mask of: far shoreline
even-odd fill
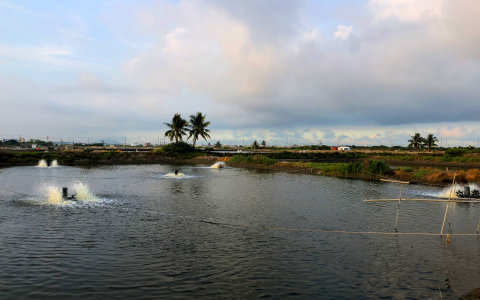
[[[211,165],[219,161],[226,162],[229,166],[249,169],[264,170],[343,178],[371,180],[389,179],[414,183],[441,186],[447,186],[452,184],[454,175],[457,183],[480,183],[480,164],[476,162],[469,163],[463,162],[440,161],[413,159],[401,160],[388,158],[377,155],[377,153],[361,154],[331,152],[322,155],[321,159],[277,159],[259,154],[252,153],[241,155],[219,156],[208,153],[189,153],[165,155],[153,152],[76,151],[32,152],[19,153],[9,152],[0,152],[0,168],[5,168],[17,166],[35,166],[42,158],[48,162],[57,160],[59,165],[74,166],[88,166],[92,167],[99,166],[145,164]],[[383,173],[374,174],[361,169],[362,165],[368,164],[370,162],[376,162],[395,167]],[[294,152],[291,154],[299,156],[303,152]],[[356,170],[350,170],[352,166],[360,169]]]

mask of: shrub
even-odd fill
[[[340,164],[338,170],[341,176],[346,176],[350,174],[356,174],[361,173],[363,169],[363,165],[359,162],[351,162],[353,163],[348,163]]]
[[[445,151],[445,153],[446,155],[451,156],[463,156],[464,153],[466,153],[466,150],[461,148],[450,148]]]
[[[196,151],[194,147],[191,145],[185,142],[182,141],[177,143],[172,143],[162,146],[159,151],[154,151],[157,153],[175,154],[188,153],[192,153]]]
[[[390,168],[388,164],[382,161],[378,160],[369,160],[371,161],[367,161],[368,168],[367,169],[369,173],[383,175],[387,174],[390,172]]]

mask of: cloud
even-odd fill
[[[4,45],[0,45],[0,59],[11,61],[13,60],[20,61],[32,61],[37,62],[48,63],[54,65],[58,65],[77,64],[77,62],[71,61],[68,57],[72,55],[72,51],[67,47],[55,45],[42,45],[34,46],[26,45],[16,46]]]
[[[448,128],[449,127],[443,127],[439,132],[442,137],[447,138],[460,138],[466,135],[467,133],[465,129],[466,128],[461,128],[457,126],[456,127],[452,127]]]
[[[351,33],[352,33],[353,27],[354,26],[339,25],[338,24],[337,29],[334,34],[334,37],[337,38],[344,40],[347,40]]]
[[[82,126],[106,123],[105,131],[131,126],[138,131],[150,131],[177,112],[188,115],[197,111],[206,112],[216,129],[235,138],[234,131],[249,132],[256,137],[275,138],[297,135],[299,140],[334,139],[344,134],[351,142],[387,139],[386,131],[364,128],[413,126],[424,128],[436,123],[477,122],[480,109],[477,103],[480,93],[477,87],[480,80],[480,8],[475,0],[443,1],[371,0],[353,17],[337,7],[333,22],[317,11],[309,11],[308,1],[276,1],[274,5],[267,1],[201,1],[184,0],[180,1],[129,2],[109,9],[111,16],[103,14],[101,18],[110,31],[106,33],[116,37],[127,49],[102,49],[105,53],[123,51],[127,54],[104,69],[93,67],[78,57],[92,57],[90,53],[80,56],[79,47],[51,38],[49,43],[13,44],[0,41],[0,63],[28,65],[38,71],[51,66],[70,70],[66,78],[46,86],[37,83],[42,79],[24,76],[38,82],[29,86],[39,91],[26,94],[17,89],[8,93],[14,99],[27,99],[60,114],[73,114],[77,110],[90,117],[88,121],[79,121]],[[77,32],[86,37],[89,45],[107,47],[97,35],[92,35],[88,25],[79,20]],[[415,130],[403,129],[395,134],[402,139]],[[369,133],[356,133],[355,128],[362,128]],[[473,138],[471,134],[457,138]],[[137,47],[140,35],[142,47]],[[66,41],[78,39],[70,36]]]
[[[394,18],[403,22],[417,22],[432,18],[438,18],[443,16],[444,5],[445,1],[441,0],[424,0],[420,1],[414,0],[370,0],[368,3],[369,8],[373,11],[375,20],[379,21]]]
[[[452,56],[458,54],[455,49],[471,46],[469,41],[452,40],[453,32],[460,32],[451,25],[460,26],[454,20],[461,17],[453,8],[438,7],[440,2],[433,1],[413,9],[413,2],[405,1],[390,2],[373,1],[368,4],[375,7],[374,15],[380,21],[392,16],[406,22],[423,20],[423,25],[367,23],[358,23],[354,51],[351,45],[337,44],[327,39],[318,39],[318,30],[305,30],[279,23],[277,19],[258,20],[245,12],[265,9],[257,2],[198,4],[194,2],[185,2],[174,20],[178,27],[164,34],[163,39],[151,50],[132,58],[126,66],[127,73],[143,87],[162,91],[171,98],[179,97],[179,91],[186,90],[210,102],[224,105],[232,109],[221,112],[225,124],[236,127],[253,126],[307,126],[311,124],[377,124],[381,125],[464,120],[474,120],[478,111],[473,101],[479,94],[472,81],[480,76],[479,69],[472,66],[479,63]],[[298,14],[286,12],[292,8],[284,2],[274,8],[278,14],[283,15],[294,24],[301,24]],[[337,39],[350,39],[354,25],[339,25],[335,33]],[[269,21],[268,31],[257,25]],[[286,43],[277,44],[279,35]],[[451,107],[452,100],[459,104]]]

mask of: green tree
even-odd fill
[[[438,139],[432,134],[428,134],[427,138],[425,140],[425,144],[428,148],[429,151],[431,151],[431,149],[437,146],[436,142],[438,142]]]
[[[207,138],[210,138],[209,134],[210,130],[205,128],[211,123],[209,121],[205,122],[206,115],[204,115],[200,112],[196,112],[198,113],[195,115],[191,115],[190,118],[190,124],[189,135],[188,139],[193,136],[193,146],[195,147],[197,141],[199,137],[200,136],[207,140]]]
[[[253,150],[254,149],[257,149],[259,146],[257,140],[255,140],[252,145]]]
[[[266,147],[266,143],[264,139],[261,144],[263,146],[261,147]]]
[[[222,147],[222,143],[221,145],[220,141],[217,141],[214,146],[218,148]]]
[[[408,141],[409,143],[408,147],[410,148],[414,148],[417,153],[423,147],[425,139],[422,137],[421,137],[420,133],[415,133]]]
[[[183,119],[179,113],[176,113],[173,118],[171,123],[164,123],[170,129],[165,132],[165,136],[169,138],[172,142],[174,139],[177,144],[179,140],[182,141],[183,139],[183,135],[186,135],[185,129],[187,131],[189,124],[185,119]]]

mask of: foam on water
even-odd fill
[[[209,167],[212,168],[217,168],[215,169],[221,168],[225,168],[227,166],[225,162],[219,161],[221,162],[217,162],[215,163],[211,166]]]
[[[46,161],[46,160],[43,159],[39,161],[36,167],[43,168],[49,167],[48,166],[48,165]]]
[[[50,167],[58,167],[58,161],[57,160],[53,160],[50,165]]]
[[[163,178],[171,178],[180,179],[189,177],[184,174],[179,172],[178,174],[172,173],[168,173],[163,176]]]

